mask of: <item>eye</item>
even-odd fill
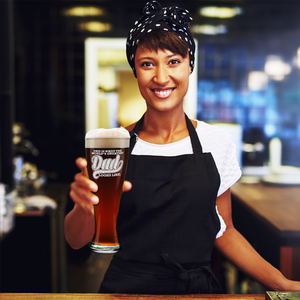
[[[168,63],[172,65],[175,64],[179,64],[180,62],[181,61],[177,59],[173,59]]]
[[[148,61],[147,61],[144,62],[140,65],[143,67],[150,67],[154,65],[150,62]]]

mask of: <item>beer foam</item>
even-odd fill
[[[85,147],[88,148],[127,148],[130,146],[129,145],[130,134],[125,128],[121,127],[118,128],[105,129],[101,128],[95,129],[87,132],[85,138]]]
[[[117,128],[113,128],[109,129],[100,128],[92,130],[87,132],[85,137],[86,139],[93,138],[125,138],[130,137],[129,133],[125,128],[121,127]]]

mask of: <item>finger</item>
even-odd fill
[[[77,158],[75,162],[78,167],[82,172],[84,176],[88,177],[87,168],[87,162],[85,158],[84,158],[81,157]]]
[[[84,201],[82,195],[80,196],[73,190],[70,191],[70,196],[73,201],[74,201],[75,205],[74,207],[79,208],[89,215],[93,215],[94,214],[94,210],[92,202]]]
[[[79,173],[74,176],[74,178],[75,182],[82,188],[88,191],[96,192],[98,191],[98,187],[97,184],[88,178],[82,173]]]
[[[77,182],[73,182],[71,185],[71,188],[70,195],[73,201],[79,204],[79,205],[82,203],[88,203],[89,205],[93,204],[95,205],[99,203],[99,200],[97,196],[93,194],[88,190],[83,188]]]
[[[124,181],[123,186],[123,192],[129,191],[132,187],[132,186],[131,182],[127,181]]]

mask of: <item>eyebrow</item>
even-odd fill
[[[150,60],[154,59],[150,57],[140,57],[142,58],[138,59],[138,61],[146,59]]]
[[[156,58],[150,57],[140,57],[142,58],[138,59],[138,61],[146,59],[150,60],[154,60]],[[176,53],[172,54],[165,57],[169,59],[171,58],[178,55],[181,56],[180,54],[174,54]]]

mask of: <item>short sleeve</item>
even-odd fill
[[[197,132],[204,152],[210,152],[213,157],[220,176],[220,185],[217,196],[219,196],[225,192],[229,188],[240,178],[241,174],[241,170],[238,161],[236,151],[236,146],[231,135],[225,130],[215,125],[210,125],[206,123],[198,121]]]

